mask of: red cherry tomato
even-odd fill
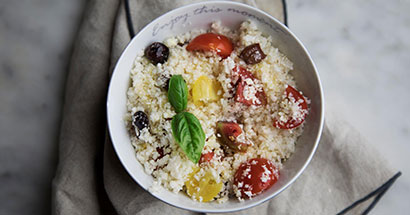
[[[238,66],[236,66],[233,70],[232,78],[235,82],[236,79],[238,82],[236,90],[235,99],[235,101],[242,103],[248,106],[253,105],[258,106],[262,105],[266,105],[267,101],[265,92],[264,92],[262,88],[262,91],[258,91],[255,93],[255,97],[261,102],[259,103],[255,103],[250,99],[246,99],[243,94],[244,89],[247,84],[245,80],[249,78],[253,80],[257,79],[252,75],[253,74],[242,67]]]
[[[279,172],[272,162],[264,158],[255,158],[241,164],[234,176],[234,186],[239,190],[241,194],[240,198],[250,198],[261,193],[265,190],[271,187],[279,178]]]
[[[199,164],[204,163],[211,161],[214,155],[214,153],[215,152],[211,151],[204,154],[201,154],[200,161],[199,159]]]
[[[232,71],[231,73],[233,84],[234,85],[239,81],[242,79],[246,79],[248,78],[255,79],[255,78],[251,72],[244,68],[240,66],[235,66]]]
[[[220,57],[225,58],[229,56],[233,50],[233,45],[229,38],[225,37],[225,36],[213,33],[207,33],[199,35],[195,38],[187,45],[186,49],[189,51],[215,51]]]
[[[227,137],[231,136],[238,137],[242,132],[242,130],[238,123],[232,122],[218,122],[217,125],[218,128],[220,128],[222,134],[227,136]]]
[[[293,97],[296,101],[303,100],[303,102],[298,104],[299,107],[303,112],[304,110],[303,117],[298,119],[293,118],[289,118],[287,122],[282,122],[276,119],[274,119],[274,126],[281,129],[291,129],[296,127],[302,124],[307,114],[308,107],[306,99],[301,93],[291,86],[289,84],[285,91],[287,99],[288,98],[289,99]]]
[[[243,92],[246,85],[246,82],[242,80],[241,80],[238,85],[235,97],[235,101],[242,103],[248,106],[253,105],[258,106],[262,105],[266,105],[267,101],[266,100],[266,94],[263,92],[265,91],[259,91],[255,93],[256,99],[257,97],[260,102],[261,103],[255,103],[251,100],[249,99],[245,99]]]

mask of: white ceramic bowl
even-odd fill
[[[176,194],[164,189],[151,194],[170,205],[189,210],[203,212],[230,212],[253,207],[277,195],[295,181],[309,163],[317,147],[323,126],[324,116],[324,105],[322,89],[317,71],[307,51],[302,44],[290,30],[274,18],[261,10],[243,4],[224,1],[213,1],[188,5],[171,11],[154,20],[140,31],[132,40],[122,54],[116,66],[110,82],[107,103],[108,124],[111,137],[115,150],[123,165],[133,179],[147,191],[153,181],[153,177],[145,173],[143,167],[137,160],[124,121],[124,116],[126,112],[126,92],[130,85],[130,71],[137,52],[141,50],[154,41],[162,41],[170,36],[184,33],[193,29],[208,29],[211,22],[220,20],[223,25],[235,29],[245,20],[253,20],[264,34],[272,36],[274,45],[294,63],[294,69],[291,73],[295,77],[298,87],[305,95],[311,99],[310,112],[306,120],[304,132],[297,141],[296,150],[289,160],[285,162],[280,173],[280,179],[274,186],[252,199],[241,202],[234,199],[222,204],[212,203],[197,203],[182,193]],[[207,7],[207,12],[200,8]]]

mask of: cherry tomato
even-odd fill
[[[211,151],[204,154],[201,154],[200,161],[199,159],[199,164],[209,162],[211,161],[214,155],[214,153],[215,152]]]
[[[255,158],[241,164],[234,176],[234,185],[240,192],[242,198],[250,198],[261,193],[271,187],[279,178],[279,172],[272,162],[264,158]]]
[[[232,122],[226,122],[220,121],[217,123],[217,127],[218,133],[220,133],[222,135],[226,135],[227,137],[232,136],[236,138],[237,137],[242,133],[242,130],[238,123]]]
[[[220,57],[225,58],[229,56],[233,50],[233,45],[229,38],[225,37],[225,36],[213,33],[206,33],[200,35],[196,37],[187,45],[186,49],[189,51],[215,51]]]
[[[306,99],[301,93],[291,86],[289,84],[285,91],[287,99],[295,98],[295,101],[303,100],[304,101],[298,104],[299,108],[303,111],[303,113],[302,117],[297,119],[293,118],[290,117],[286,122],[282,122],[276,119],[274,119],[274,126],[281,129],[291,129],[296,127],[302,124],[307,114],[308,107]]]
[[[244,60],[247,64],[253,65],[258,63],[262,61],[266,56],[264,52],[262,50],[259,44],[260,43],[255,43],[244,48],[240,54],[239,57]]]
[[[248,84],[247,85],[246,79],[251,78],[253,81],[258,80],[252,75],[253,74],[242,67],[238,66],[236,66],[233,70],[232,78],[234,81],[237,80],[237,85],[235,97],[235,101],[242,103],[248,106],[253,105],[258,106],[262,105],[266,105],[267,101],[265,92],[264,92],[262,88],[261,92],[259,89],[255,94],[255,96],[260,102],[261,103],[256,103],[250,99],[246,99],[243,94],[243,92],[245,88]]]
[[[267,101],[266,98],[266,94],[263,92],[265,91],[257,91],[255,95],[257,99],[261,102],[260,103],[256,103],[249,99],[245,99],[243,95],[243,91],[245,86],[246,86],[246,82],[242,80],[238,85],[237,88],[235,99],[235,101],[240,102],[248,106],[253,105],[257,106],[266,105]]]
[[[230,148],[235,151],[245,152],[248,148],[248,144],[238,141],[237,138],[242,132],[241,128],[237,123],[233,122],[226,122],[221,121],[217,122],[217,131],[218,137],[223,145],[224,145]]]
[[[189,196],[194,199],[201,202],[207,202],[211,201],[219,194],[222,189],[223,185],[222,181],[217,182],[215,176],[209,171],[207,171],[203,174],[198,174],[201,168],[195,168],[193,172],[192,173],[188,175],[188,179],[189,180],[185,181],[186,191]]]
[[[240,66],[235,66],[233,69],[231,74],[234,86],[239,80],[240,82],[240,79],[244,79],[248,78],[255,79],[255,78],[251,72],[244,68]]]

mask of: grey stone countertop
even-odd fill
[[[410,210],[410,164],[410,118],[407,114],[410,104],[410,28],[410,0],[353,0],[337,1],[315,0],[288,0],[289,27],[307,47],[317,66],[323,83],[326,102],[326,111],[334,113],[350,123],[395,167],[404,173],[375,208],[372,214],[407,214]],[[71,49],[86,1],[76,0],[34,0],[6,1],[2,0],[0,6],[0,157],[0,214],[46,214],[50,212],[51,181],[54,174],[57,160],[58,134],[60,124],[66,75]]]

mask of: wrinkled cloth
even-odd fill
[[[125,214],[193,214],[195,213],[173,207],[156,199],[138,185],[126,172],[115,153],[106,128],[105,104],[110,75],[120,55],[131,39],[127,27],[124,7],[120,1],[102,0],[90,0],[73,51],[66,88],[65,100],[59,145],[59,165],[53,182],[52,201],[52,214]],[[326,114],[325,125],[317,151],[310,164],[299,178],[287,189],[273,199],[253,208],[231,214],[335,214],[378,187],[390,178],[396,170],[390,167],[386,161],[363,139],[359,133],[335,114]],[[135,0],[130,2],[132,18],[136,32],[155,18],[172,9],[195,1]],[[253,0],[246,3],[264,10],[280,20],[284,20],[282,0]],[[364,204],[350,213],[356,214],[363,210]]]

